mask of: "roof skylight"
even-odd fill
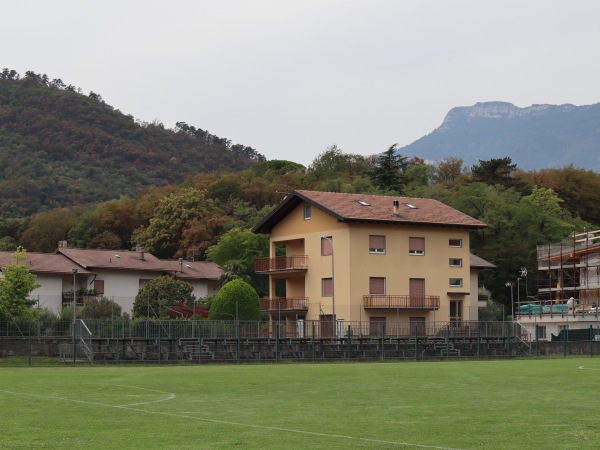
[[[369,206],[371,205],[367,202],[362,200],[357,200],[357,204],[358,203],[363,206]]]
[[[410,203],[405,203],[405,204],[408,208],[415,209],[419,209],[416,206]]]

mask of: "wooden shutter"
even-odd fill
[[[385,278],[383,277],[370,277],[370,294],[373,295],[385,295]]]
[[[101,294],[105,293],[104,292],[104,280],[94,280],[93,287],[94,290]]]
[[[323,278],[322,281],[322,296],[325,297],[332,297],[332,278]]]
[[[409,285],[410,307],[424,307],[425,287],[425,280],[423,279],[411,278],[409,281]]]
[[[409,240],[409,253],[423,254],[425,250],[425,239],[421,237],[410,237]]]
[[[377,235],[370,235],[369,238],[369,251],[373,253],[385,253],[386,243],[386,241],[385,236]]]
[[[330,242],[331,237],[327,237],[329,238],[321,238],[321,255],[323,256],[327,256],[332,255],[333,251],[332,244],[331,240]]]

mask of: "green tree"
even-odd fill
[[[117,319],[121,318],[122,310],[121,306],[115,302],[103,296],[101,299],[92,299],[86,300],[80,312],[78,310],[78,317],[85,319],[109,319],[113,318]]]
[[[44,252],[51,252],[58,247],[58,242],[67,238],[68,232],[76,223],[77,219],[76,215],[71,211],[65,208],[60,208],[34,215],[21,236],[21,245],[33,251]]]
[[[407,167],[407,158],[397,153],[397,144],[393,144],[389,149],[379,156],[371,171],[371,177],[373,184],[384,192],[402,193],[406,182],[404,176],[404,172]]]
[[[142,318],[161,318],[166,317],[168,308],[175,306],[178,302],[182,301],[188,305],[193,305],[195,298],[192,293],[193,289],[191,285],[184,281],[178,280],[170,276],[166,275],[149,281],[144,284],[138,292],[134,301],[133,310],[133,317]]]
[[[36,316],[36,312],[32,307],[36,302],[29,299],[30,292],[41,286],[36,283],[36,275],[30,273],[29,266],[26,262],[26,251],[20,246],[13,255],[14,263],[8,264],[2,268],[2,272],[3,276],[0,280],[0,318],[4,320],[10,319],[15,320],[33,320]]]
[[[162,257],[173,257],[180,248],[180,244],[183,238],[184,231],[191,222],[206,220],[216,211],[212,200],[206,198],[204,192],[193,188],[186,188],[161,199],[149,226],[137,229],[133,235],[133,239],[137,244]]]
[[[252,286],[242,280],[236,279],[225,284],[216,295],[211,305],[209,312],[209,320],[232,320],[257,321],[261,319],[260,301],[257,293]]]
[[[261,296],[268,294],[268,278],[264,275],[259,275],[254,272],[254,259],[268,256],[269,252],[269,235],[257,234],[249,230],[243,230],[238,228],[234,228],[220,237],[217,243],[207,249],[207,259],[218,264],[224,268],[228,268],[227,272],[239,278],[248,279]]]

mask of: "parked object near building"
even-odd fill
[[[219,280],[222,270],[218,265],[208,262],[176,260],[161,260],[140,248],[135,251],[97,250],[69,248],[63,240],[54,254],[27,252],[27,262],[30,267],[30,272],[37,275],[37,281],[41,286],[33,291],[29,297],[38,302],[38,306],[57,312],[65,305],[72,305],[74,297],[73,290],[78,303],[82,304],[87,298],[101,296],[107,297],[121,306],[123,312],[132,313],[134,299],[140,288],[145,282],[163,275],[170,275],[193,285],[193,295],[198,298],[216,294],[219,287]],[[12,262],[12,252],[0,252],[0,268]],[[75,276],[72,269],[77,269]]]
[[[600,322],[600,230],[588,232],[574,233],[560,243],[537,246],[537,296],[526,299],[526,304],[518,305],[517,321],[540,339],[550,340],[560,335],[568,339],[569,333],[574,338],[579,334],[586,336],[590,327],[597,329]]]
[[[381,334],[390,324],[409,323],[407,330],[425,328],[425,322],[452,322],[456,324],[477,320],[478,302],[477,270],[495,266],[469,253],[469,233],[487,225],[438,201],[429,199],[309,191],[298,190],[287,197],[252,230],[270,235],[270,257],[255,260],[255,271],[269,275],[269,297],[261,300],[263,311],[269,314],[271,320],[296,323],[302,329],[302,321],[320,321],[332,336],[343,336],[348,322],[368,323],[371,335]],[[299,336],[308,330],[298,329]]]

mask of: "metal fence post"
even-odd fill
[[[347,332],[348,338],[347,337],[348,342],[347,359],[350,360],[351,358],[351,354],[352,336],[352,330],[350,325],[348,325],[348,334]]]
[[[385,356],[385,334],[386,326],[384,322],[382,325],[382,329],[381,348],[381,360],[384,360]]]
[[[238,365],[240,363],[241,355],[240,356],[241,345],[240,338],[241,340],[240,333],[240,324],[238,320],[236,320],[236,325],[237,331],[236,329],[237,339],[237,361]]]
[[[161,352],[161,348],[162,328],[162,324],[163,323],[159,322],[158,331],[158,364],[161,364],[161,358],[162,356]]]
[[[480,328],[478,325],[477,332],[477,359],[480,359],[480,353],[481,337],[481,333]]]
[[[200,321],[198,324],[198,347],[199,351],[198,360],[198,364],[201,364],[202,356],[202,325]]]
[[[415,338],[415,360],[418,360],[418,325],[415,325],[415,332],[414,330]]]

